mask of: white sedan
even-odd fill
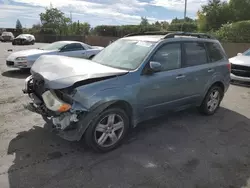
[[[19,69],[27,68],[31,68],[31,67],[36,60],[42,55],[57,55],[73,57],[89,59],[91,59],[98,53],[103,49],[103,47],[97,46],[91,46],[87,44],[81,42],[73,41],[58,41],[60,42],[56,42],[46,45],[43,47],[36,49],[25,50],[16,52],[14,52],[7,57],[6,64],[8,67],[21,68]]]
[[[229,60],[231,64],[231,80],[234,81],[250,82],[250,49],[242,53],[238,53],[237,56],[230,58]]]

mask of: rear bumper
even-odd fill
[[[231,73],[230,76],[232,81],[233,80],[245,82],[250,82],[250,77],[243,77],[237,76]]]

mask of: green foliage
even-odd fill
[[[199,31],[205,32],[206,31],[216,30],[220,28],[222,24],[224,24],[232,21],[232,13],[230,12],[231,8],[227,2],[222,2],[219,0],[210,0],[207,5],[202,6],[201,11],[198,11],[197,15],[198,17],[198,27]]]
[[[40,19],[42,24],[42,33],[53,34],[61,34],[59,35],[67,34],[68,30],[68,26],[70,22],[70,18],[66,17],[63,12],[62,12],[58,9],[51,6],[50,8],[46,8],[46,9],[45,13],[41,13],[40,15]]]
[[[231,11],[230,13],[233,15],[233,21],[238,21],[249,20],[250,18],[250,0],[230,0],[229,3],[229,4]]]
[[[168,30],[171,31],[178,31],[193,32],[197,32],[197,25],[196,21],[190,18],[186,17],[185,19],[180,19],[176,18],[172,20],[171,24],[168,26]]]
[[[155,23],[150,24],[147,19],[142,17],[141,23],[138,25],[126,25],[116,26],[104,25],[96,26],[92,31],[93,34],[103,36],[107,36],[122,37],[128,34],[133,33],[143,32],[150,31],[156,31],[167,30],[169,26],[169,23],[165,21],[161,22],[156,21]]]
[[[19,19],[17,19],[16,24],[16,29],[22,30],[20,29],[22,29],[22,25]]]
[[[141,17],[141,21],[140,25],[143,27],[147,27],[149,24],[149,23],[146,17]]]
[[[79,21],[77,22],[73,22],[71,26],[70,25],[70,29],[69,33],[72,35],[88,35],[90,32],[90,24],[86,23],[87,22],[81,23]]]
[[[226,24],[224,25],[217,31],[215,33],[218,39],[223,40],[221,41],[234,42],[243,42],[245,43],[250,42],[250,32],[249,34],[250,26],[250,22],[249,20],[247,21],[241,21],[229,24]]]

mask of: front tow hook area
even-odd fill
[[[42,114],[44,114],[42,110],[33,103],[29,103],[29,104],[24,106],[25,108],[26,109],[30,111],[41,115]]]
[[[25,95],[26,94],[28,93],[26,89],[22,89],[22,91]]]

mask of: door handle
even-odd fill
[[[185,77],[185,75],[179,75],[175,78],[178,79],[186,78]]]
[[[208,69],[208,72],[213,72],[215,70],[213,69]]]

